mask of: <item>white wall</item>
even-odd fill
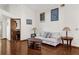
[[[0,14],[0,39],[2,39],[2,33],[3,29],[2,18]]]
[[[17,18],[21,18],[21,39],[23,40],[29,38],[31,33],[33,32],[31,30],[34,25],[35,27],[35,12],[30,9],[25,5],[10,5],[9,9],[11,10],[9,10],[11,14],[16,15],[13,17]],[[32,19],[33,22],[32,25],[27,25],[26,23],[26,19]]]
[[[6,17],[2,15],[3,25],[3,33],[2,31],[3,35],[3,38],[6,38],[7,36],[7,29],[6,31],[7,25],[7,21]]]
[[[8,9],[9,5],[7,4],[0,4],[0,9],[7,11],[8,11]]]
[[[2,22],[2,38],[7,38],[7,32],[8,34],[7,29],[7,17],[2,15],[0,15],[0,22]]]
[[[3,31],[2,29],[2,38],[6,38],[10,40],[10,17],[15,17],[13,15],[6,11],[9,11],[8,8],[9,10],[8,5],[2,5],[4,4],[1,5],[0,3],[0,22],[2,22],[3,29],[2,27]]]
[[[5,5],[0,5],[0,15],[1,15],[1,20],[3,20],[3,27],[5,28],[3,29],[3,38],[6,38],[10,40],[10,18],[21,18],[21,38],[23,40],[23,39],[26,39],[29,38],[31,33],[32,33],[32,29],[33,27],[37,26],[35,25],[35,12],[28,8],[28,6],[25,6],[25,5],[11,5],[6,8],[4,8],[5,7]],[[32,25],[28,25],[26,24],[26,19],[32,19],[33,22],[32,22]],[[6,16],[6,17],[3,17],[2,15]],[[6,17],[8,17],[6,18]],[[2,18],[4,18],[2,19]],[[7,11],[6,10],[7,10]],[[8,11],[8,12],[7,11]],[[4,19],[4,20],[3,19]],[[19,27],[18,28],[19,28]]]
[[[6,21],[4,16],[2,15],[0,15],[0,22],[2,22],[2,38],[6,38],[6,32],[7,34],[6,27]]]
[[[71,31],[69,34],[70,37],[71,35],[74,39],[72,43],[73,46],[78,46],[79,47],[79,5],[66,5],[63,7],[57,6],[52,7],[48,9],[45,9],[37,11],[37,21],[38,19],[37,23],[38,21],[39,32],[41,30],[42,31],[55,32],[61,32],[64,27],[66,26],[70,27]],[[51,11],[50,13],[51,9],[57,8],[58,7],[59,9],[59,21],[52,21],[51,23],[50,19],[51,21],[50,17],[51,19]],[[41,12],[45,12],[45,22],[41,23],[40,22],[40,14]],[[78,30],[76,30],[77,28]],[[65,34],[64,33],[64,35],[65,35]]]
[[[11,37],[11,31],[10,33],[11,29],[10,24],[11,24],[10,22],[10,18],[8,17],[7,17],[7,39],[10,40],[12,39],[10,39]]]
[[[64,8],[64,16],[65,14],[64,18],[65,22],[65,26],[69,26],[71,29],[71,31],[73,35],[74,41],[73,39],[73,44],[71,45],[78,46],[79,47],[79,4],[73,4],[71,5],[66,5]],[[78,30],[76,30],[77,28]]]
[[[50,8],[45,9],[37,11],[37,16],[36,14],[37,17],[39,29],[42,31],[47,31],[50,32],[48,31],[53,32],[55,31],[56,32],[57,31],[61,31],[63,26],[65,25],[64,22],[64,16],[63,11],[64,13],[63,8],[60,7],[56,5],[57,6],[53,6]],[[51,21],[51,9],[55,9],[53,8],[59,8],[59,21]],[[41,12],[45,12],[45,22],[42,22],[41,24],[40,19],[40,13],[43,13]]]
[[[60,32],[62,31],[63,27],[68,26],[71,28],[71,32],[73,37],[74,37],[73,44],[71,45],[78,46],[79,47],[79,15],[78,17],[79,13],[79,5],[78,4],[76,5],[66,5],[63,7],[58,6],[60,5],[55,5],[49,8],[43,9],[37,11],[33,11],[33,10],[28,7],[30,6],[22,5],[10,5],[9,10],[8,11],[10,12],[5,12],[5,11],[0,9],[0,15],[5,15],[9,17],[17,18],[21,18],[21,38],[22,40],[25,39],[29,38],[31,33],[32,33],[32,29],[31,31],[32,27],[35,27],[36,26],[40,32],[41,31],[43,30],[44,31],[57,32],[57,31]],[[50,17],[51,18],[50,14],[51,16],[50,12],[51,14],[50,10],[55,8],[59,7],[59,21],[52,21],[51,23],[50,19],[51,21]],[[41,12],[45,12],[45,22],[41,23],[40,22],[40,14]],[[32,19],[33,20],[33,24],[31,25],[27,25],[26,23],[26,19]],[[10,32],[6,31],[8,32],[8,36],[10,40],[9,34],[10,36]],[[9,26],[7,29],[7,31],[9,27],[10,28]],[[10,21],[9,24],[10,26]],[[76,30],[77,28],[78,30]]]

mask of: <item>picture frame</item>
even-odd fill
[[[52,9],[51,12],[51,21],[58,21],[59,19],[59,8],[54,8],[56,9]]]
[[[31,25],[32,25],[32,19],[26,19],[26,24]]]
[[[45,12],[41,12],[43,13],[40,13],[40,21],[43,22],[45,21]]]

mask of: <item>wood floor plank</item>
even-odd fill
[[[1,46],[0,44],[0,51],[1,49],[0,54],[3,55],[79,55],[79,48],[74,47],[70,47],[73,49],[69,50],[71,49],[66,49],[66,47],[62,47],[62,45],[59,45],[56,47],[44,44],[42,44],[41,50],[37,50],[28,48],[27,41],[26,40],[22,41],[18,40],[20,41],[12,41],[12,42],[8,40],[0,40],[1,42],[0,41]]]

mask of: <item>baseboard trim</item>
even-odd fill
[[[76,46],[72,45],[71,47],[75,48],[79,48],[78,46]],[[64,44],[59,43],[62,45]]]
[[[30,38],[26,39],[19,40],[22,41],[26,41]]]
[[[79,48],[78,46],[71,46],[74,48]]]

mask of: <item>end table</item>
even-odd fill
[[[67,43],[67,49],[69,45],[71,49],[71,45],[73,38],[74,37],[61,37],[62,43],[64,46],[64,41],[68,42]]]

